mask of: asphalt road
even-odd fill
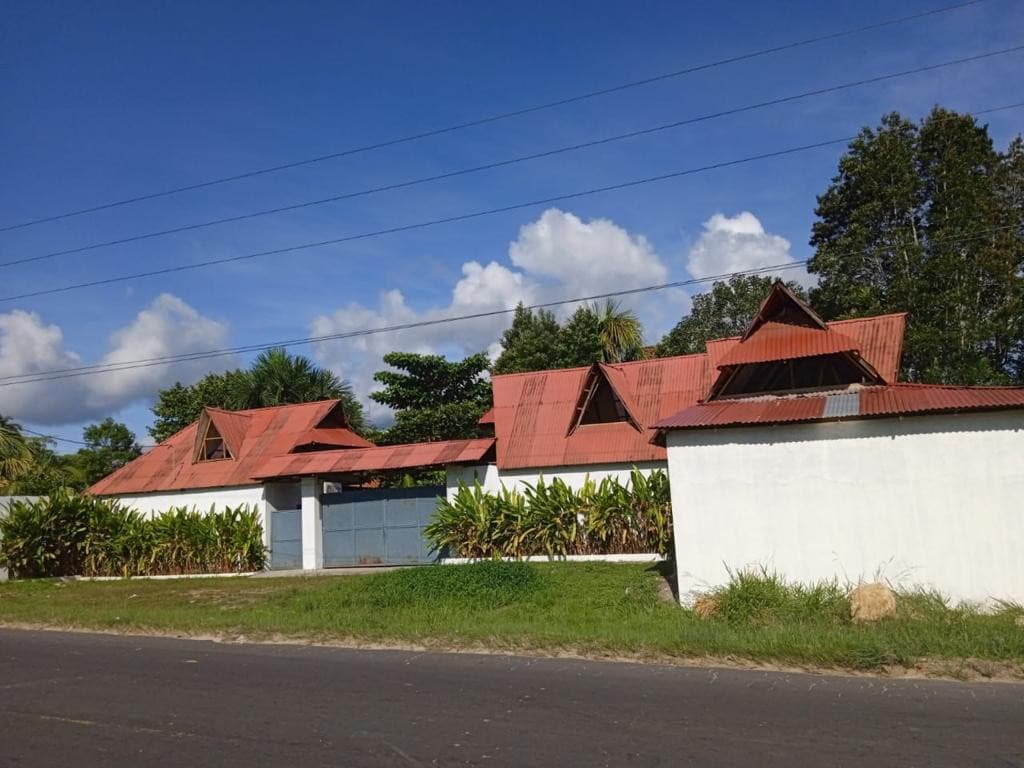
[[[509,657],[206,643],[194,641],[0,630],[0,766],[247,766],[562,766],[861,766],[1024,766],[1024,685],[883,680]]]

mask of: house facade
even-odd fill
[[[728,581],[730,571],[763,566],[797,582],[886,580],[908,588],[934,589],[953,599],[986,602],[996,599],[1024,600],[1024,570],[1019,563],[1024,541],[1024,388],[931,386],[897,382],[898,340],[882,320],[871,332],[841,323],[826,324],[783,286],[778,284],[743,337],[708,344],[714,367],[705,398],[658,423],[659,441],[667,446],[673,509],[679,593],[683,600]]]

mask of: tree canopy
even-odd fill
[[[491,384],[484,376],[490,362],[484,353],[475,354],[456,362],[447,361],[443,356],[400,352],[391,352],[384,356],[384,362],[395,370],[380,371],[373,377],[383,388],[370,394],[371,399],[395,410],[394,424],[380,435],[379,443],[390,444],[469,438],[480,435],[478,420],[491,406]]]
[[[349,383],[340,379],[332,372],[316,365],[304,356],[290,354],[283,348],[274,348],[261,353],[248,369],[209,374],[190,386],[176,384],[159,392],[157,401],[152,408],[155,419],[149,430],[152,437],[159,442],[181,430],[197,419],[204,406],[235,410],[340,398],[348,422],[355,431],[362,432],[367,428],[362,404],[356,398]]]
[[[694,295],[691,311],[657,344],[656,353],[659,357],[691,354],[704,352],[706,341],[743,334],[767,295],[774,281],[772,277],[753,275],[734,275],[726,282],[714,282],[711,291]],[[807,298],[803,288],[793,281],[786,283],[799,297]]]
[[[810,298],[827,320],[903,311],[909,313],[903,360],[903,378],[912,381],[958,384],[994,384],[1024,381],[1024,147],[1018,136],[1003,154],[996,150],[986,128],[970,116],[936,108],[918,125],[895,113],[884,116],[878,128],[865,128],[849,146],[828,189],[818,199],[811,243],[817,249],[807,268],[820,279]]]
[[[494,374],[516,373],[582,366],[598,362],[622,362],[638,358],[642,348],[643,329],[635,313],[610,300],[602,304],[583,304],[561,325],[552,313],[544,309],[533,311],[520,304],[516,309],[512,325],[501,335],[502,352],[491,369]]]

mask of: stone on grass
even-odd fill
[[[850,594],[851,617],[854,622],[873,622],[894,615],[896,611],[896,598],[894,593],[887,585],[880,583],[868,583],[859,585]]]

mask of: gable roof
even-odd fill
[[[287,454],[310,440],[308,435],[330,433],[331,445],[344,444],[366,448],[373,444],[344,427],[345,422],[339,399],[232,412],[206,407],[200,419],[92,486],[88,492],[97,495],[109,495],[251,485],[257,484],[256,473],[266,458]],[[194,462],[195,449],[201,425],[213,422],[225,441],[233,458],[229,460]]]
[[[599,369],[622,399],[623,404],[638,423],[636,427],[628,421],[596,424],[582,424],[572,429],[582,390],[596,366],[495,376],[493,380],[497,464],[500,469],[531,468],[665,460],[665,449],[651,443],[652,427],[657,421],[700,399],[704,391],[706,355],[698,354],[610,365],[602,364]]]

